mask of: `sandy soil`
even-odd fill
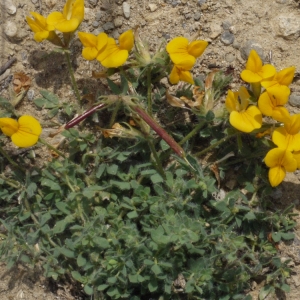
[[[279,69],[294,65],[298,73],[300,69],[299,52],[300,20],[299,1],[293,0],[199,0],[171,0],[127,0],[131,8],[129,19],[123,16],[122,0],[85,0],[85,19],[79,30],[98,33],[101,29],[111,26],[110,21],[114,24],[112,29],[106,32],[115,37],[126,30],[139,25],[142,38],[147,39],[153,50],[164,40],[181,35],[191,38],[200,31],[199,38],[209,41],[210,45],[194,69],[194,75],[207,73],[213,68],[225,69],[229,67],[234,69],[235,78],[232,84],[233,89],[238,87],[240,82],[239,75],[245,64],[244,49],[249,42],[258,46],[266,62],[270,61]],[[56,94],[66,102],[74,101],[74,95],[70,88],[70,82],[64,57],[57,53],[48,55],[51,48],[47,42],[39,44],[35,42],[25,20],[30,11],[37,11],[45,16],[51,11],[61,11],[64,0],[0,0],[0,67],[12,57],[16,57],[17,61],[8,70],[5,76],[0,76],[0,91],[2,96],[6,97],[11,79],[11,75],[17,72],[25,72],[32,80],[31,92],[37,98],[40,89],[46,89]],[[68,286],[53,286],[38,272],[18,267],[8,271],[2,263],[0,267],[0,298],[4,300],[19,299],[31,300],[36,299],[81,299],[73,294]],[[296,239],[288,245],[280,244],[280,254],[293,260],[293,273],[289,281],[291,293],[270,299],[300,300],[300,217],[297,217]],[[81,57],[81,47],[79,42],[75,42],[72,49],[74,58],[73,63],[76,68],[76,75],[79,85],[87,84],[92,88],[105,89],[105,85],[91,78],[92,70],[99,71],[100,67],[97,63],[84,61]],[[296,213],[300,208],[300,171],[289,175],[279,189],[283,195],[274,202],[278,208],[294,203]],[[38,111],[32,101],[26,97],[18,109],[25,113],[31,113],[43,122],[46,117],[46,111]],[[17,9],[15,14],[8,14],[3,4],[13,2]],[[11,26],[17,26],[17,34],[9,39],[4,31]],[[295,93],[300,92],[300,81],[297,76],[292,85],[292,89]],[[300,109],[296,107],[290,107],[291,113],[299,113]],[[252,291],[255,300],[259,286]]]

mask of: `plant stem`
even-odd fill
[[[157,152],[153,143],[150,139],[147,139],[149,146],[156,162],[157,169],[161,176],[165,179],[166,179],[166,176],[164,171],[160,160]]]
[[[180,145],[184,144],[187,141],[191,138],[204,126],[205,122],[206,121],[203,121],[198,124],[197,125],[193,130],[180,141],[177,143]]]
[[[68,67],[71,79],[71,80],[75,95],[77,99],[78,105],[79,103],[79,109],[81,106],[81,99],[77,84],[75,78],[74,73],[71,62],[70,55],[68,51],[64,51],[67,62]]]
[[[229,135],[221,139],[217,142],[208,147],[201,151],[194,154],[196,156],[200,156],[208,152],[221,144],[226,141],[235,136],[237,136],[241,133],[240,132],[236,132],[238,133],[235,133],[231,135]]]
[[[0,147],[0,152],[9,162],[11,164],[15,167],[18,168],[24,172],[25,172],[25,169],[23,168],[14,161],[11,158],[1,146]]]
[[[152,116],[152,105],[151,88],[151,68],[149,67],[147,71],[147,94],[148,114],[149,114],[151,118]]]
[[[20,183],[16,181],[6,177],[4,175],[0,174],[0,178],[6,182],[7,184],[16,189],[19,189],[21,187]]]
[[[112,113],[109,124],[109,128],[111,128],[115,122],[116,117],[121,105],[121,101],[118,101]]]
[[[60,151],[48,143],[43,139],[39,138],[39,142],[43,144],[56,153],[60,156],[63,156],[61,157],[66,158],[66,156]]]

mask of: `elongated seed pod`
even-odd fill
[[[181,146],[153,119],[142,109],[136,106],[132,107],[145,122],[162,138],[173,150],[177,155],[183,158],[185,157],[185,153]]]
[[[86,111],[82,114],[74,118],[65,125],[65,129],[68,129],[73,127],[89,116],[91,115],[97,110],[104,107],[106,104],[104,103],[102,103],[97,105],[93,107],[92,107]]]

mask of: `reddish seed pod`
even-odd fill
[[[174,151],[177,155],[183,158],[185,157],[185,154],[183,149],[165,130],[142,109],[136,106],[132,107],[146,123],[163,139]]]
[[[106,105],[105,103],[101,103],[89,109],[82,114],[74,118],[65,125],[65,129],[69,129],[73,127],[85,119],[89,116],[91,115],[97,110],[104,107]]]

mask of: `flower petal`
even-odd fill
[[[188,53],[196,58],[197,58],[202,55],[208,45],[208,41],[198,40],[197,41],[193,41],[188,45],[187,49]]]
[[[294,135],[298,133],[299,133],[300,129],[300,114],[296,114],[292,116],[290,116],[289,120],[284,123],[286,130],[289,134]]]
[[[123,33],[119,36],[119,45],[121,50],[127,50],[129,53],[133,47],[134,43],[134,35],[132,30],[129,30]]]
[[[83,48],[82,52],[82,56],[87,60],[92,60],[96,59],[96,58],[98,54],[98,50],[96,48],[92,47],[87,47]]]
[[[272,77],[276,74],[276,70],[274,66],[270,64],[265,64],[267,65],[262,66],[261,71],[260,69],[259,74],[262,78],[263,79],[271,78]]]
[[[260,71],[262,67],[262,61],[260,57],[255,50],[252,49],[249,54],[248,59],[246,65],[246,69],[252,71],[254,73],[256,73]]]
[[[180,78],[178,70],[176,66],[174,65],[172,70],[170,74],[169,80],[171,84],[177,84],[179,82]]]
[[[276,166],[271,168],[270,167],[268,175],[269,181],[272,187],[275,187],[279,185],[284,179],[286,175],[286,173],[285,169],[281,166]]]
[[[277,73],[275,77],[278,83],[281,85],[289,86],[292,82],[294,77],[295,71],[296,70],[294,66],[292,66],[284,69]]]
[[[19,125],[17,121],[11,118],[0,118],[0,128],[4,134],[10,137],[11,136],[16,132],[18,131]]]
[[[94,35],[94,34],[83,32],[78,32],[78,36],[80,40],[84,47],[97,47],[97,36]]]
[[[98,33],[97,40],[97,47],[98,51],[101,51],[105,49],[103,48],[107,45],[108,39],[108,37],[106,33],[102,32],[99,35]]]
[[[240,104],[238,100],[238,92],[234,92],[230,90],[228,90],[228,93],[225,101],[225,105],[226,107],[229,112],[236,111],[240,111]]]
[[[108,38],[107,46],[105,48],[97,57],[97,61],[98,59],[104,67],[109,68],[115,68],[120,66],[124,64],[126,61],[129,55],[127,50],[120,50],[120,49],[116,44],[115,40],[112,38]]]
[[[260,82],[262,78],[256,73],[250,70],[244,70],[242,71],[240,77],[241,75],[242,80],[248,83],[253,83]]]

